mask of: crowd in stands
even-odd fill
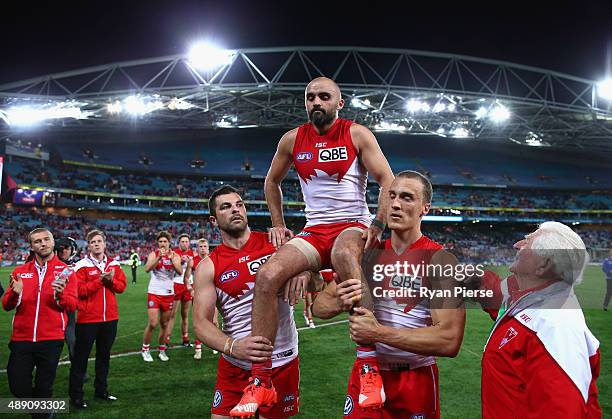
[[[264,200],[263,179],[214,179],[155,174],[122,173],[121,171],[104,171],[64,164],[60,166],[47,163],[43,167],[40,162],[14,157],[8,166],[10,175],[20,184],[101,192],[128,195],[137,195],[184,198],[206,198],[211,192],[225,183],[237,184],[244,192],[244,198],[248,200]],[[573,191],[490,188],[468,188],[436,185],[434,197],[434,206],[445,207],[484,207],[533,209],[537,208],[558,209],[607,210],[612,209],[612,191]],[[285,180],[282,187],[285,201],[303,201],[298,180],[294,178]],[[195,210],[205,209],[205,205],[189,202],[152,201],[148,203],[135,203],[162,208],[177,209],[183,207]],[[82,195],[60,194],[58,205],[74,206],[95,204],[92,199]],[[368,188],[368,202],[376,202],[379,190],[377,185],[371,184]],[[122,205],[121,199],[115,199],[113,205]]]
[[[220,232],[205,218],[171,221],[156,219],[110,219],[73,215],[68,216],[58,215],[28,207],[4,206],[0,209],[0,216],[3,222],[0,228],[0,238],[3,265],[16,264],[23,261],[29,253],[27,233],[37,226],[45,226],[51,229],[55,237],[70,236],[76,239],[83,249],[85,244],[83,239],[88,231],[94,228],[102,229],[107,235],[108,248],[112,256],[122,260],[127,260],[131,249],[136,249],[142,259],[155,247],[155,234],[161,230],[167,230],[176,238],[179,234],[188,233],[194,241],[204,236],[214,246],[221,241]],[[464,262],[495,263],[507,263],[513,259],[515,254],[512,245],[533,229],[531,225],[500,223],[495,224],[481,223],[425,223],[424,230],[428,235],[452,251]],[[596,249],[612,249],[612,230],[581,229],[577,230],[589,248]],[[269,224],[268,217],[251,217],[250,224],[254,230],[265,231]],[[289,226],[296,234],[303,227],[304,219],[295,218]]]

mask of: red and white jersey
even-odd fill
[[[601,418],[602,414],[598,401],[596,382],[600,371],[599,343],[588,328],[572,287],[562,282],[555,281],[552,285],[525,293],[513,302],[497,320],[485,346],[482,362],[482,418],[514,418],[518,417]]]
[[[183,251],[178,247],[173,251],[181,257],[181,261],[182,271],[181,275],[176,275],[176,271],[173,280],[174,283],[184,284],[184,278],[183,273],[184,275],[187,265],[189,259],[186,258],[193,259],[194,255],[192,249],[188,249],[185,251]]]
[[[353,121],[337,119],[330,129],[323,135],[319,135],[311,123],[307,123],[299,127],[292,152],[294,164],[299,176],[306,209],[307,227],[320,224],[328,224],[356,220],[369,225],[371,217],[366,201],[367,171],[360,162],[349,131]]]
[[[217,300],[223,319],[223,332],[236,339],[248,336],[252,330],[251,320],[253,296],[257,270],[264,263],[268,260],[275,250],[274,246],[269,243],[267,233],[251,232],[248,240],[241,249],[235,249],[222,244],[211,252],[210,258],[214,266],[214,279],[217,295]],[[298,338],[292,310],[288,303],[279,298],[278,303],[278,326],[271,366],[275,368],[286,364],[298,356]],[[224,354],[223,356],[231,363],[244,369],[251,369],[251,362],[239,360]]]
[[[420,328],[432,326],[430,298],[418,296],[421,286],[430,288],[429,279],[423,272],[414,272],[414,275],[400,276],[386,276],[377,282],[372,278],[371,287],[374,297],[374,311],[377,319],[383,325],[395,328]],[[397,255],[391,246],[390,240],[386,240],[382,245],[383,250],[375,264],[394,265],[398,262],[402,263],[406,262],[418,266],[423,266],[428,263],[434,253],[443,248],[441,245],[425,236],[421,237],[401,254]],[[381,343],[376,343],[376,349],[379,367],[383,370],[409,365],[411,369],[434,364],[436,361],[434,356],[426,356],[409,352]],[[396,291],[412,289],[415,295],[411,296],[393,298],[382,294],[380,290]]]
[[[170,257],[166,256],[162,256],[157,265],[150,273],[150,281],[148,287],[148,293],[150,294],[166,296],[169,295],[174,295],[174,284],[173,279],[176,273]],[[157,258],[159,255],[159,249],[155,253]]]

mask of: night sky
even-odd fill
[[[604,76],[612,47],[612,1],[582,1],[559,7],[560,1],[554,2],[552,8],[537,10],[534,5],[542,2],[492,1],[481,7],[467,6],[468,1],[457,1],[452,8],[439,1],[427,1],[432,6],[427,9],[411,6],[418,1],[377,2],[289,1],[278,2],[250,1],[154,1],[142,2],[126,1],[81,1],[73,6],[63,1],[46,2],[46,6],[33,7],[31,2],[21,1],[13,11],[4,15],[2,51],[4,59],[0,69],[0,83],[89,66],[186,52],[192,41],[207,37],[228,48],[303,45],[351,45],[417,49],[462,54],[508,61],[550,69],[590,79],[600,79]]]

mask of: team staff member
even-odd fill
[[[131,252],[129,259],[129,264],[131,268],[132,278],[132,284],[136,284],[137,272],[137,268],[140,264],[140,260],[139,256],[133,248]]]
[[[367,341],[375,343],[380,371],[386,393],[386,402],[380,410],[363,409],[359,404],[359,377],[362,372],[354,366],[349,381],[343,416],[351,419],[440,418],[439,385],[436,356],[453,357],[457,355],[463,338],[465,322],[465,311],[460,298],[431,299],[424,297],[387,297],[383,296],[374,299],[374,313],[362,307],[355,307],[349,319],[351,336],[355,342]],[[430,209],[432,198],[432,186],[428,179],[415,171],[405,171],[398,174],[390,186],[388,193],[387,223],[392,237],[381,244],[383,249],[374,259],[376,264],[391,266],[399,262],[415,265],[423,263],[439,266],[456,265],[456,258],[443,250],[442,246],[421,233],[422,218]],[[318,317],[329,318],[348,308],[362,296],[363,290],[359,279],[351,279],[340,284],[331,282],[315,300],[313,311]],[[376,284],[384,290],[395,290],[400,287],[417,291],[424,288],[434,290],[451,289],[456,283],[452,277],[438,275],[415,275],[403,276],[399,274],[388,275],[376,282],[371,280],[370,284],[373,290]]]
[[[16,267],[11,276],[9,288],[1,300],[5,311],[16,310],[13,320],[12,333],[9,345],[10,351],[7,370],[10,391],[16,397],[31,397],[48,398],[52,397],[54,380],[59,359],[63,346],[67,318],[66,311],[74,311],[77,304],[76,281],[73,275],[54,253],[54,238],[47,228],[36,228],[27,236],[34,258],[23,265]],[[36,366],[34,386],[32,384],[32,373]]]
[[[580,282],[588,257],[584,243],[578,234],[562,223],[546,222],[513,246],[518,250],[515,260],[509,269],[513,274],[506,282],[507,293],[485,347],[482,362],[482,419],[531,418],[602,418],[602,413],[598,401],[597,380],[600,370],[599,342],[587,327],[583,313],[573,291],[574,284]]]
[[[79,301],[78,306],[76,333],[75,360],[71,364],[69,384],[69,395],[74,405],[78,408],[87,408],[87,403],[83,398],[83,378],[87,369],[88,358],[95,340],[96,348],[95,378],[94,385],[96,398],[114,402],[117,398],[109,393],[107,387],[111,349],[117,333],[118,313],[116,298],[116,294],[123,293],[126,287],[126,278],[118,262],[111,259],[106,255],[106,236],[101,230],[92,230],[86,236],[89,254],[75,265]]]

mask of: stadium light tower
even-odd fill
[[[596,87],[597,93],[600,97],[606,100],[612,101],[612,77],[609,77],[599,82]]]
[[[193,67],[199,70],[210,71],[229,64],[232,62],[233,52],[227,50],[207,41],[200,41],[192,45],[188,54],[188,60]]]

